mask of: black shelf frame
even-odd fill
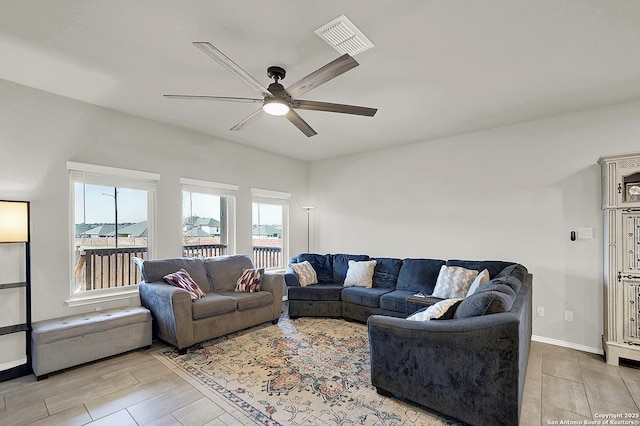
[[[4,202],[16,202],[27,205],[27,241],[20,243],[8,243],[0,242],[1,245],[8,244],[24,244],[25,256],[25,282],[8,283],[0,284],[0,291],[12,288],[25,288],[25,294],[26,322],[2,327],[0,327],[0,335],[4,335],[25,332],[25,345],[26,363],[4,370],[0,371],[0,382],[32,374],[31,339],[32,322],[31,299],[31,273],[30,242],[31,238],[30,231],[30,202],[22,201],[15,201],[1,200]]]

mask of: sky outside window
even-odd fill
[[[113,224],[115,222],[114,187],[89,184],[75,183],[75,223],[109,223]],[[136,223],[147,220],[147,191],[143,190],[123,188],[117,188],[118,206],[118,223]]]

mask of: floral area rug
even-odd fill
[[[282,425],[450,425],[455,422],[416,406],[377,394],[370,380],[369,346],[366,325],[337,319],[302,318],[293,321],[284,315],[278,325],[262,325],[192,346],[184,356],[173,349],[163,349],[153,354],[190,382],[209,391],[209,396],[247,424]]]

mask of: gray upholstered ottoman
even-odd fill
[[[49,373],[103,358],[139,348],[152,345],[152,318],[150,313],[145,307],[137,307],[123,307],[37,322],[32,324],[32,368],[38,380],[46,378]]]

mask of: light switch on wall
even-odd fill
[[[578,228],[578,239],[593,239],[593,228]]]

